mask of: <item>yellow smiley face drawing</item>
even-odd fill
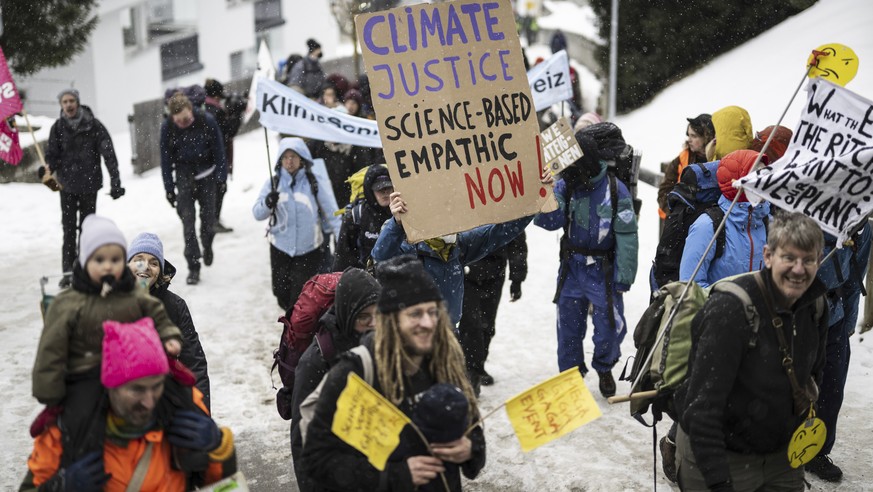
[[[811,67],[809,74],[810,78],[818,77],[823,78],[841,86],[844,86],[856,76],[858,69],[859,61],[857,56],[851,48],[841,44],[832,43],[823,45],[813,50],[813,54],[808,59],[807,66]]]
[[[793,435],[788,447],[788,458],[791,468],[797,468],[804,465],[817,455],[825,441],[827,433],[825,425],[820,419],[810,416],[798,428]]]

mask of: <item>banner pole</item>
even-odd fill
[[[43,167],[44,167],[48,170],[44,155],[35,135],[35,133],[32,127],[27,113],[23,106],[21,111],[33,140],[35,149],[36,149],[38,156]]]
[[[473,424],[464,432],[464,436],[468,435],[475,427],[483,423],[485,419],[491,416],[497,412],[497,411],[506,406],[506,401],[486,414]]]

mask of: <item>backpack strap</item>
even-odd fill
[[[351,213],[352,223],[356,225],[360,225],[361,220],[362,216],[362,212],[363,202],[359,200],[351,207]]]
[[[747,322],[751,328],[752,332],[749,341],[749,348],[756,347],[758,331],[760,326],[760,316],[752,300],[747,291],[734,282],[727,279],[726,281],[718,282],[713,286],[712,291],[717,291],[731,294],[736,297],[742,302],[744,309],[744,314]],[[764,288],[759,283],[759,288]]]
[[[139,492],[143,483],[152,458],[154,442],[149,441],[143,454],[138,461],[130,481],[126,487],[125,492]]]
[[[324,360],[330,362],[336,355],[336,349],[333,343],[332,337],[329,331],[325,329],[321,329],[316,333],[315,338],[316,342]]]
[[[372,387],[374,380],[374,374],[373,360],[368,348],[363,345],[359,345],[349,350],[361,359],[364,375],[364,380]]]
[[[720,206],[716,205],[706,209],[704,213],[708,215],[712,221],[713,233],[715,234],[719,226],[724,219],[725,215]],[[726,228],[722,228],[716,239],[716,249],[714,258],[720,258],[724,253],[726,242]]]

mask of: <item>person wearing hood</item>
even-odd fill
[[[739,106],[729,106],[712,113],[711,121],[715,132],[715,137],[706,145],[706,152],[707,162],[720,160],[729,153],[738,150],[751,149],[754,139],[751,119],[747,111]]]
[[[194,375],[197,387],[203,395],[203,402],[207,409],[211,408],[210,401],[210,385],[207,367],[207,360],[187,304],[180,296],[168,290],[177,270],[171,262],[165,259],[162,242],[158,236],[152,233],[143,232],[136,236],[131,242],[127,252],[128,266],[139,282],[148,288],[150,294],[162,302],[169,318],[181,331],[183,343],[179,359]]]
[[[317,386],[330,369],[339,360],[339,355],[358,345],[363,335],[374,330],[376,307],[380,292],[380,285],[373,276],[358,268],[348,268],[343,273],[337,285],[334,305],[329,310],[319,321],[318,334],[301,357],[296,368],[292,405],[292,420],[290,434],[292,457],[298,487],[301,492],[307,492],[313,488],[303,471],[300,462],[303,446],[303,442],[299,427],[301,418],[300,405]]]
[[[742,191],[732,210],[727,214],[731,204],[738,192],[733,186],[733,182],[747,175],[759,154],[752,150],[739,150],[730,153],[721,160],[718,167],[717,176],[722,195],[719,199],[718,206],[722,213],[727,215],[724,231],[724,251],[718,255],[715,246],[706,251],[708,245],[718,224],[714,224],[711,216],[707,213],[701,214],[689,229],[680,265],[680,281],[693,280],[702,287],[707,287],[721,279],[742,273],[758,270],[763,267],[763,248],[766,243],[767,234],[766,223],[770,214],[770,205],[766,201],[756,206],[750,204]],[[702,257],[703,263],[692,280],[691,276]],[[765,164],[769,163],[769,158],[763,156],[761,161]]]
[[[110,135],[102,123],[95,117],[89,107],[80,104],[79,93],[76,89],[69,88],[61,91],[57,96],[61,108],[60,117],[51,127],[45,158],[47,170],[54,174],[62,187],[60,192],[61,218],[63,232],[61,288],[67,287],[71,284],[73,264],[77,254],[77,235],[86,216],[96,212],[97,194],[104,184],[100,164],[101,156],[110,176],[110,196],[116,200],[125,194],[125,190],[121,185],[118,163]]]
[[[376,243],[383,224],[392,216],[389,207],[391,194],[394,190],[387,167],[383,164],[376,164],[367,169],[363,183],[363,196],[350,205],[343,215],[341,227],[336,247],[336,254],[333,266],[333,271],[342,271],[351,266],[368,270],[372,262],[371,252]]]
[[[607,172],[607,166],[595,140],[583,130],[574,134],[584,155],[562,172],[554,190],[559,207],[553,212],[538,214],[533,223],[547,230],[565,230],[561,240],[559,274],[554,300],[558,309],[557,329],[559,370],[563,371],[577,366],[584,377],[588,370],[584,360],[583,341],[585,336],[589,305],[593,305],[594,353],[591,363],[598,375],[600,392],[605,397],[615,395],[616,387],[611,371],[621,356],[620,346],[627,331],[622,294],[627,292],[635,279],[638,253],[638,228],[631,194],[623,183]]]
[[[287,312],[294,304],[305,282],[319,271],[328,253],[328,245],[324,238],[326,234],[338,235],[340,227],[340,218],[336,216],[337,206],[326,174],[316,173],[313,168],[312,158],[308,148],[302,139],[294,137],[281,139],[274,175],[265,182],[252,210],[255,219],[259,221],[270,219],[267,232],[270,243],[270,257],[272,277],[272,290],[281,309]]]

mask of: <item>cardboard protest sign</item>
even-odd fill
[[[589,422],[599,418],[602,414],[583,380],[578,368],[574,367],[519,394],[506,402],[506,412],[520,442],[523,451],[527,452],[562,436]]]
[[[380,471],[384,470],[388,458],[400,443],[400,433],[405,425],[411,423],[408,417],[353,372],[348,375],[347,384],[337,401],[337,406],[331,429],[333,433],[345,442],[367,456],[370,463]]]
[[[734,187],[743,186],[750,202],[768,201],[787,211],[800,212],[812,218],[827,232],[838,238],[840,245],[847,239],[847,232],[873,211],[873,102],[826,80],[820,78],[809,81],[808,98],[790,144],[783,157],[774,163],[735,182]]]
[[[512,10],[508,0],[458,0],[452,2],[416,5],[356,16],[356,26],[369,79],[387,165],[396,190],[402,192],[408,208],[402,222],[409,241],[415,242],[492,223],[502,222],[539,212],[552,190],[540,183],[543,164],[537,159],[539,131]]]
[[[370,147],[381,147],[378,128],[374,121],[349,115],[329,108],[309,99],[304,95],[274,80],[260,79],[257,84],[257,109],[260,114],[259,121],[262,126],[278,132],[330,142]]]
[[[553,175],[557,175],[577,160],[583,156],[583,152],[574,134],[567,118],[563,117],[541,133],[542,160],[546,163]]]
[[[549,58],[531,68],[528,74],[529,83],[531,90],[536,111],[544,110],[557,103],[574,98],[570,75],[567,50],[560,50]]]

